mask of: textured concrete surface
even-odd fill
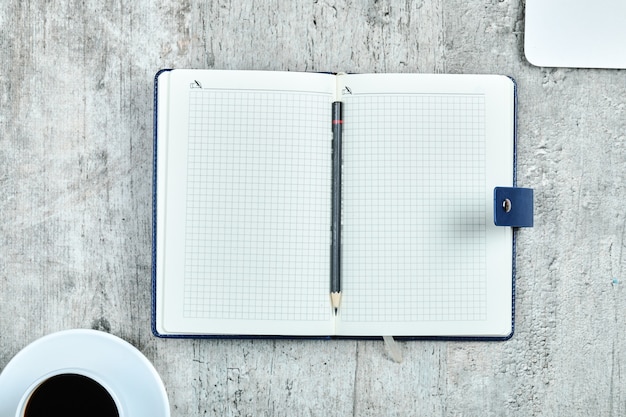
[[[349,1],[190,1],[136,2],[30,1],[4,0],[0,6],[0,370],[27,343],[50,332],[71,328],[96,328],[115,334],[135,345],[154,363],[168,390],[173,416],[403,415],[444,416],[626,416],[626,300],[625,248],[626,226],[626,72],[613,70],[549,69],[530,66],[523,56],[524,4],[519,0]],[[152,77],[162,67],[370,72],[499,73],[514,76],[519,85],[518,185],[535,188],[536,207],[535,228],[518,234],[516,334],[511,341],[494,343],[430,342],[401,343],[404,361],[396,365],[377,341],[225,340],[159,340],[150,334],[152,127]]]

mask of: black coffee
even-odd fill
[[[92,379],[82,375],[74,374],[61,374],[48,379],[36,388],[27,403],[24,416],[29,417],[57,416],[70,417],[78,416],[105,417],[120,417],[113,399],[106,389]]]

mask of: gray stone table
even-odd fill
[[[552,69],[533,67],[523,58],[524,4],[519,0],[356,1],[352,0],[280,1],[83,1],[3,0],[0,5],[0,369],[24,346],[47,333],[70,328],[95,328],[117,335],[140,349],[154,364],[167,387],[173,416],[317,416],[340,415],[371,416],[626,416],[626,72],[614,70]],[[518,233],[516,334],[508,342],[402,342],[403,363],[393,363],[378,341],[222,340],[164,340],[153,337],[150,330],[151,217],[153,76],[159,68],[199,68],[361,72],[496,73],[514,76],[519,86],[518,145],[518,184],[535,188],[535,227]]]

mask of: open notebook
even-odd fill
[[[515,118],[515,87],[511,79],[502,76],[390,74],[356,75],[246,71],[176,70],[159,72],[155,78],[154,333],[160,336],[254,335],[266,336],[312,336],[507,337],[512,333],[513,279],[513,234],[511,228],[494,226],[494,186],[513,186]],[[329,295],[334,273],[340,273],[340,304],[334,306]],[[341,119],[332,119],[331,106],[341,102]],[[341,173],[341,184],[332,184],[337,165]],[[338,191],[342,191],[339,207],[331,201]],[[334,254],[340,262],[339,268],[330,268]]]

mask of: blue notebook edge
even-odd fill
[[[291,339],[330,340],[334,339],[353,340],[383,340],[382,336],[301,336],[279,335],[237,335],[215,334],[163,334],[159,332],[156,325],[157,319],[156,311],[157,307],[156,273],[157,213],[157,147],[158,139],[157,135],[158,115],[158,78],[162,73],[172,71],[172,68],[158,70],[154,76],[153,97],[153,168],[152,201],[152,230],[151,307],[151,331],[155,337],[167,339],[240,339],[244,340],[265,339]],[[511,339],[515,332],[516,279],[516,262],[517,230],[513,227],[512,246],[512,273],[511,332],[504,336],[398,336],[393,339],[400,341],[463,341],[467,342],[478,341],[506,341]],[[518,87],[516,80],[511,76],[507,76],[513,84],[513,187],[517,186],[517,137]]]
[[[513,337],[515,330],[515,314],[516,292],[516,249],[517,241],[516,237],[517,233],[517,229],[513,227],[512,258],[512,274],[511,281],[512,279],[511,326],[511,330],[510,334],[501,340],[508,340]],[[517,132],[518,91],[517,83],[514,78],[509,76],[513,84],[514,92],[514,109],[513,132],[513,187],[517,187],[517,141],[518,139]]]
[[[158,332],[156,325],[156,270],[157,216],[157,147],[158,139],[157,135],[158,117],[158,78],[162,73],[172,71],[172,69],[161,69],[154,75],[153,96],[153,156],[152,201],[152,227],[151,280],[151,330],[153,334],[158,337],[163,337],[167,336]]]

